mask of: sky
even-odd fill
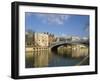
[[[56,13],[58,14],[46,13],[39,13],[29,12],[25,12],[25,30],[28,31],[26,30],[31,30],[37,32],[48,32],[55,35],[56,36],[76,36],[83,37],[88,36],[88,32],[89,33],[86,28],[90,29],[89,28],[87,25],[89,22],[89,16],[87,15],[78,15],[64,14],[60,14]]]

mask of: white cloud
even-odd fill
[[[63,15],[51,14],[36,14],[37,17],[41,18],[43,23],[54,24],[60,24],[58,25],[63,24],[64,24],[64,22],[68,20],[70,16],[68,15]]]

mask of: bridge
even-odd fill
[[[77,45],[83,45],[88,47],[89,46],[89,42],[85,40],[80,40],[76,41],[61,41],[53,43],[49,46],[49,47],[52,52],[57,52],[57,48],[61,46],[66,46],[64,45],[68,46],[67,45],[73,46],[71,45],[75,45],[75,47],[78,51],[79,50],[79,46]]]

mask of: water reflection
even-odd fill
[[[26,67],[31,67],[29,68],[34,67],[47,67],[48,66],[49,58],[50,60],[50,55],[49,51],[45,50],[46,51],[41,51],[27,52],[26,55]]]
[[[84,59],[84,57],[88,55],[88,47],[83,48],[83,47],[79,49],[77,49],[73,47],[74,48],[70,47],[60,47],[59,46],[58,51],[57,53],[50,52],[49,50],[45,50],[31,51],[26,51],[25,62],[26,62],[25,65],[26,68],[41,67],[47,67],[62,66],[72,66],[76,65]],[[88,65],[89,63],[89,58],[82,64],[80,65]],[[79,56],[81,55],[81,57],[80,58],[76,58],[79,57]]]
[[[74,57],[72,58],[78,58],[87,56],[89,53],[88,54],[89,50],[87,46],[79,45],[71,45],[73,46],[70,45],[68,46],[62,46],[58,48],[57,53],[58,54],[63,56],[72,57],[70,58]]]

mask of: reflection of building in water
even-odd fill
[[[39,46],[43,46],[41,47],[46,46],[47,48],[48,44],[48,35],[44,33],[39,33],[35,32],[34,35],[34,40],[36,47],[38,45]]]
[[[89,51],[87,46],[81,45],[82,44],[78,45],[80,44],[76,45],[72,45],[72,57],[83,57],[88,55],[89,54],[88,51]]]
[[[48,59],[49,56],[48,51],[39,51],[41,52],[37,51],[39,52],[34,52],[33,54],[34,60],[34,64],[32,64],[36,67],[47,67],[48,65],[49,57]]]
[[[69,56],[72,57],[81,57],[88,56],[89,52],[89,48],[87,46],[80,44],[71,44],[73,45],[60,46],[58,49],[58,54],[65,55],[69,57]]]
[[[26,68],[37,67],[47,67],[48,65],[48,63],[50,59],[50,53],[47,51],[37,51],[33,52],[27,52],[26,54],[26,58],[25,56],[26,60]]]

